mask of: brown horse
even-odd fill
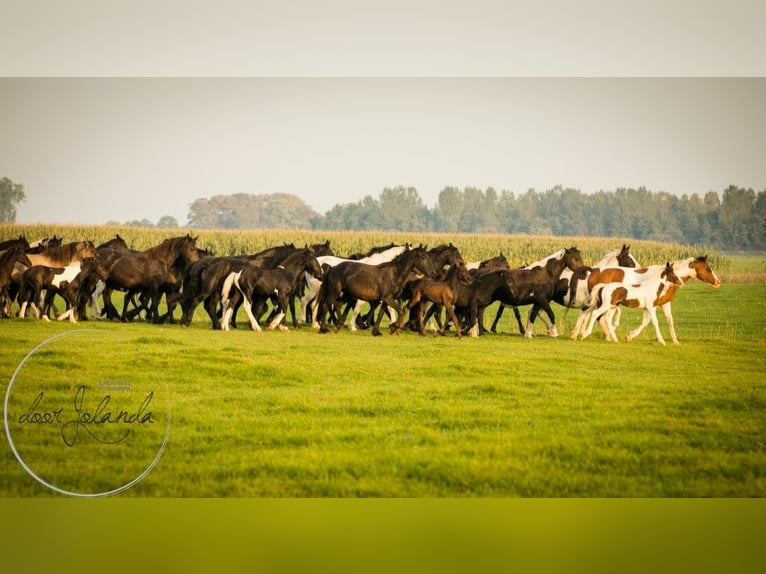
[[[401,312],[401,308],[397,301],[411,272],[416,271],[429,276],[432,271],[426,250],[422,247],[407,250],[389,262],[378,265],[371,265],[355,262],[342,262],[328,270],[324,278],[319,294],[319,306],[320,332],[326,334],[329,330],[326,323],[328,310],[342,299],[345,303],[352,303],[358,300],[367,301],[372,307],[376,307],[381,303],[392,307],[399,316]],[[372,331],[373,336],[381,336],[380,325],[383,313],[382,307]],[[349,309],[348,305],[336,324],[336,332],[344,325]]]
[[[424,302],[428,301],[443,306],[446,310],[449,320],[445,320],[438,333],[443,336],[450,321],[451,321],[458,337],[461,337],[461,327],[454,310],[458,295],[459,282],[471,283],[471,276],[464,263],[459,262],[452,265],[449,269],[444,280],[440,281],[429,278],[423,278],[415,282],[410,288],[412,295],[404,311],[396,323],[392,324],[390,328],[392,333],[401,331],[404,315],[414,307],[418,307],[417,316],[419,332],[422,336],[426,335],[424,324]]]
[[[106,289],[103,294],[104,305],[113,316],[116,312],[110,298],[111,290],[127,291],[123,305],[123,311],[120,317],[122,321],[129,321],[144,308],[144,304],[128,313],[128,305],[132,295],[144,293],[148,306],[148,319],[155,323],[159,321],[159,304],[162,294],[162,289],[168,278],[169,270],[178,258],[182,258],[188,263],[192,263],[200,259],[195,244],[197,239],[188,235],[180,237],[170,238],[158,245],[140,253],[126,252],[110,252],[113,256],[106,281]]]

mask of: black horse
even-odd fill
[[[390,306],[396,311],[397,316],[402,313],[398,300],[412,271],[416,271],[424,275],[431,275],[432,269],[426,251],[422,246],[407,250],[389,262],[378,265],[370,265],[354,262],[342,262],[328,270],[325,276],[318,296],[319,304],[320,332],[326,334],[329,330],[326,323],[329,310],[338,302],[353,303],[357,300],[367,301],[374,310],[381,303]],[[380,325],[384,308],[381,309],[372,331],[373,336],[381,336]],[[344,325],[349,308],[348,305],[336,322],[336,332]]]
[[[221,329],[221,324],[219,316],[219,306],[225,282],[230,275],[240,271],[247,265],[259,268],[274,268],[297,249],[292,243],[279,246],[271,247],[252,255],[240,257],[212,257],[204,258],[190,265],[184,274],[182,291],[180,295],[170,298],[173,303],[180,301],[182,312],[181,325],[185,327],[190,325],[196,308],[202,301],[215,330]],[[235,320],[240,301],[233,309],[231,320],[232,326],[236,326]]]
[[[188,264],[200,259],[195,244],[197,239],[187,235],[165,240],[160,244],[140,253],[111,251],[109,274],[105,282],[107,287],[103,294],[104,305],[113,316],[116,312],[109,296],[112,289],[127,291],[120,316],[121,321],[130,321],[143,309],[144,304],[128,312],[128,305],[133,294],[142,294],[148,302],[148,319],[154,323],[159,322],[159,305],[162,294],[162,289],[166,282],[170,268],[179,257],[184,258]]]
[[[563,250],[547,259],[544,265],[539,265],[532,268],[513,269],[508,271],[509,277],[508,288],[497,290],[485,303],[482,297],[476,297],[471,300],[470,307],[470,327],[473,335],[477,335],[481,327],[484,308],[493,301],[497,300],[506,305],[513,307],[532,304],[533,308],[530,314],[527,327],[521,331],[527,337],[532,337],[532,325],[540,310],[544,310],[550,321],[549,334],[554,337],[558,335],[555,325],[555,315],[550,305],[554,295],[558,281],[565,268],[575,271],[585,266],[578,248],[572,247]]]
[[[32,263],[25,251],[23,243],[19,242],[14,244],[0,253],[0,318],[9,318],[11,315],[11,303],[14,298],[18,289],[18,285],[12,289],[14,277],[22,272],[24,268],[32,267]]]
[[[242,302],[249,317],[252,330],[261,330],[258,320],[265,309],[267,300],[271,300],[274,305],[274,311],[269,319],[269,328],[282,327],[281,323],[289,307],[292,314],[294,327],[298,328],[298,320],[295,312],[294,297],[299,285],[303,273],[308,272],[321,280],[323,273],[312,248],[306,247],[289,255],[275,269],[265,269],[246,264],[240,272],[232,273],[225,283],[223,297],[224,303],[224,311],[222,319],[222,328],[228,331],[233,305]]]

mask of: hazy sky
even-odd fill
[[[183,224],[194,199],[225,193],[293,193],[320,212],[396,185],[414,186],[430,207],[445,186],[542,191],[559,184],[589,192],[639,186],[681,194],[723,190],[728,184],[766,189],[766,36],[762,29],[766,6],[761,0],[581,0],[389,0],[377,3],[354,0],[220,0],[216,2],[136,0],[130,3],[95,0],[0,2],[0,175],[24,184],[28,199],[19,208],[19,220],[98,223],[173,215]]]
[[[414,186],[430,207],[446,185],[538,192],[559,184],[589,192],[639,186],[681,194],[723,190],[729,184],[766,190],[766,79],[589,79],[517,78],[495,79],[239,79],[105,79],[0,79],[0,174],[25,185],[28,200],[19,207],[19,222],[100,223],[172,215],[185,224],[189,204],[197,198],[227,193],[293,193],[323,214],[335,204],[355,201],[368,194],[376,197],[385,186]]]

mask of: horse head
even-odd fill
[[[709,284],[714,288],[720,288],[721,284],[721,280],[720,279],[707,262],[707,254],[693,259],[689,262],[689,267],[695,271],[697,278],[704,282]]]
[[[196,242],[199,237],[192,237],[189,233],[188,235],[176,239],[176,244],[177,254],[191,264],[199,260],[199,253],[196,247]]]
[[[634,257],[629,252],[631,246],[624,244],[616,257],[618,265],[622,267],[628,267],[633,268],[637,267],[637,263]]]
[[[574,246],[573,247],[565,249],[564,254],[564,258],[565,264],[571,271],[575,271],[580,268],[584,267],[584,263],[582,259],[580,251]]]
[[[661,278],[665,279],[666,282],[677,285],[682,286],[683,282],[676,274],[674,270],[673,264],[667,261],[665,267],[661,273]]]
[[[87,240],[77,244],[77,248],[76,251],[81,259],[91,258],[95,256],[97,252],[94,244],[91,240]]]
[[[313,253],[307,257],[305,263],[304,270],[310,273],[317,279],[322,280],[324,274],[323,267],[319,263],[315,255]]]
[[[503,268],[507,269],[510,268],[509,262],[505,256],[501,252],[499,255],[489,259],[483,261],[479,264],[479,268]]]

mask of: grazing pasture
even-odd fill
[[[89,365],[101,365],[98,376],[112,376],[155,391],[159,405],[172,404],[171,436],[162,458],[144,480],[120,495],[129,497],[182,496],[377,496],[674,497],[766,495],[766,385],[762,375],[766,353],[766,283],[725,283],[719,290],[694,282],[684,288],[673,303],[680,346],[660,347],[647,332],[628,344],[623,336],[640,321],[640,313],[626,308],[619,330],[620,345],[606,345],[599,333],[582,342],[545,337],[542,325],[533,341],[520,336],[512,319],[501,322],[498,334],[471,339],[421,337],[411,331],[381,339],[346,331],[323,336],[308,328],[288,332],[212,331],[200,315],[190,326],[82,322],[74,328],[98,330],[76,336],[92,343],[50,347],[37,364],[34,376],[54,381],[66,372],[88,384]],[[31,348],[55,333],[73,329],[68,324],[12,319],[0,322],[0,376],[7,382],[15,367]],[[56,496],[25,473],[6,444],[0,469],[2,496]],[[99,462],[65,468],[66,476],[99,477],[110,483]],[[577,314],[562,310],[557,315],[561,334],[568,333]]]

